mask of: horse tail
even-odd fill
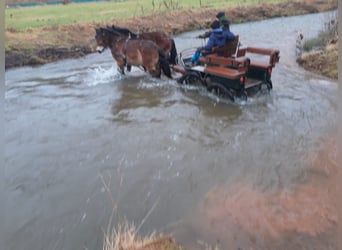
[[[159,55],[159,63],[161,68],[163,72],[167,77],[172,78],[171,73],[171,71],[169,63],[164,52],[160,49],[158,49]]]
[[[177,64],[177,60],[176,62],[177,56],[177,52],[175,44],[174,39],[171,39],[172,43],[172,45],[170,53],[169,63],[175,65]]]

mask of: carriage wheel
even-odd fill
[[[268,80],[266,83],[267,89],[270,90],[273,88],[273,85],[271,80]]]
[[[203,86],[203,82],[200,75],[198,73],[194,72],[187,72],[181,77],[177,80],[178,83],[187,85],[202,86]]]
[[[264,91],[267,89],[267,91],[270,91],[273,87],[272,83],[269,79],[268,81],[266,81],[259,85],[259,90]]]
[[[214,83],[208,87],[208,91],[209,91],[213,94],[219,97],[220,98],[224,99],[228,99],[233,102],[235,101],[234,95],[231,90],[230,90],[221,84],[217,83]]]
[[[247,101],[247,92],[244,90],[240,91],[239,90],[238,97],[243,101]]]

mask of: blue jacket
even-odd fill
[[[198,48],[196,52],[196,53],[193,54],[191,61],[194,63],[197,61],[200,56],[204,56],[207,54],[211,53],[213,47],[220,47],[224,45],[227,41],[234,40],[235,36],[233,33],[228,30],[222,30],[220,27],[219,29],[215,29],[212,33],[211,31],[208,42],[206,46]],[[204,54],[203,50],[205,50]]]
[[[227,30],[223,30],[223,36],[224,36],[226,40],[224,41],[230,41],[234,40],[235,36],[231,31]]]
[[[209,37],[209,39],[206,46],[202,47],[201,50],[211,51],[213,47],[219,47],[224,45],[226,41],[226,37],[224,36],[223,31],[221,28],[217,28],[219,29],[214,29],[211,33]]]

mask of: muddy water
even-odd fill
[[[240,35],[241,44],[280,49],[281,60],[273,72],[273,91],[252,96],[246,103],[225,103],[209,95],[203,89],[179,87],[173,79],[153,79],[137,68],[125,77],[119,76],[109,53],[92,55],[76,60],[66,60],[39,67],[13,69],[6,72],[5,114],[6,211],[7,249],[102,249],[103,233],[107,228],[114,207],[113,224],[127,220],[135,224],[142,234],[155,230],[172,235],[191,250],[204,248],[200,241],[226,249],[335,249],[334,234],[336,227],[333,202],[326,183],[334,172],[324,160],[323,171],[312,167],[313,162],[309,156],[321,151],[322,141],[336,128],[337,84],[333,81],[304,71],[295,64],[295,42],[297,30],[302,31],[305,37],[314,37],[331,14],[326,13],[275,19],[231,26],[232,31]],[[184,33],[175,38],[178,51],[202,43],[192,38],[200,32]]]

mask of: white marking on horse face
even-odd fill
[[[104,47],[102,46],[97,46],[96,50],[98,51],[96,52],[102,53],[104,51]]]

